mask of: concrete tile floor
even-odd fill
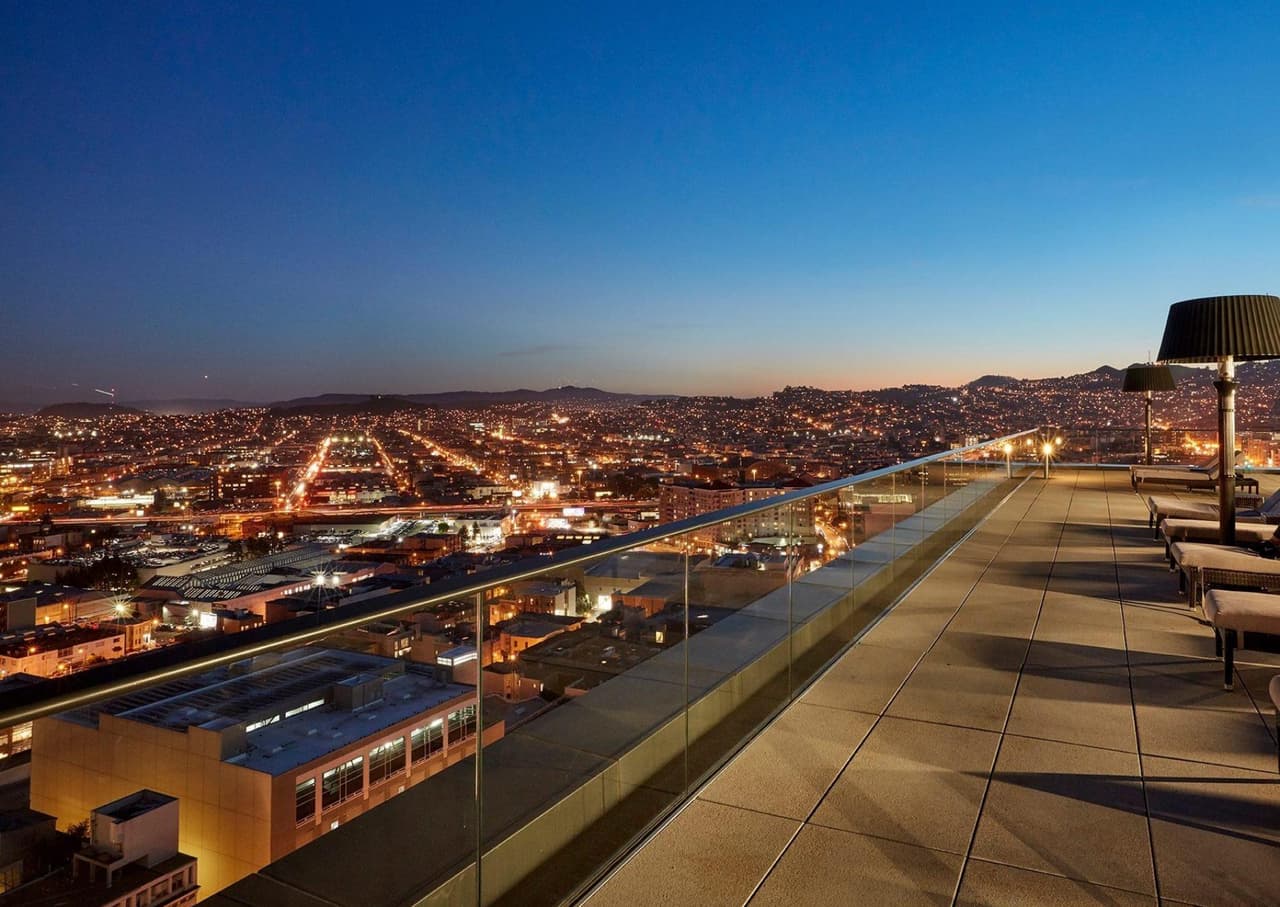
[[[1236,690],[1224,692],[1210,632],[1185,602],[1146,526],[1147,509],[1122,472],[1061,469],[1048,482],[1032,477],[936,570],[757,738],[677,816],[635,853],[586,901],[592,907],[617,903],[716,904],[1166,904],[1219,905],[1276,903],[1280,898],[1280,777],[1276,771],[1274,723],[1265,685],[1280,669],[1278,656],[1242,650]]]

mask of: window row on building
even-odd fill
[[[372,787],[407,771],[409,765],[416,765],[469,738],[476,733],[476,706],[470,705],[449,713],[446,719],[438,718],[423,726],[413,729],[407,737],[400,736],[372,747],[366,755],[357,755],[324,771],[318,778],[314,776],[297,781],[295,789],[295,816],[298,825],[314,819],[317,808],[326,811],[363,793],[366,785]],[[317,786],[320,790],[317,804]],[[406,763],[406,742],[408,747]]]

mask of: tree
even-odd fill
[[[69,824],[65,829],[65,833],[77,842],[79,847],[83,847],[88,844],[90,837],[90,820],[86,818],[78,822]]]
[[[71,570],[62,575],[61,581],[67,585],[111,591],[133,590],[138,584],[137,569],[117,557],[108,557],[101,560],[95,561],[88,566]]]

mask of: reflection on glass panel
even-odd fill
[[[492,636],[491,659],[485,666],[484,718],[504,723],[504,735],[483,749],[483,885],[487,898],[498,897],[521,879],[520,890],[544,892],[547,902],[566,897],[597,868],[604,857],[625,845],[686,793],[684,737],[685,540],[676,538],[599,557],[529,579],[520,597],[506,596],[508,606],[486,632]],[[585,790],[596,808],[546,813],[546,806]],[[539,842],[533,851],[504,842],[523,828]]]

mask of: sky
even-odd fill
[[[493,2],[489,3],[0,3],[0,401],[76,399],[112,387],[125,400],[202,396],[262,401],[323,392],[401,392],[590,385],[621,391],[757,395],[791,384],[860,389],[915,383],[959,384],[989,372],[1033,378],[1141,361],[1157,349],[1169,303],[1198,295],[1280,292],[1280,19],[1271,3],[1030,4]]]

